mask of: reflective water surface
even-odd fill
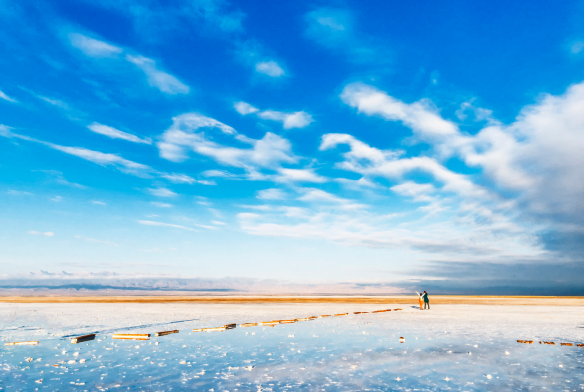
[[[510,338],[493,333],[467,334],[439,330],[414,322],[409,324],[381,322],[378,315],[367,314],[325,318],[270,327],[237,328],[221,332],[192,332],[193,321],[172,323],[172,329],[180,329],[181,333],[160,337],[153,337],[148,341],[111,340],[111,334],[99,334],[95,340],[72,345],[67,335],[55,336],[43,330],[31,328],[3,329],[2,342],[17,340],[40,340],[38,346],[1,346],[0,351],[0,389],[8,391],[31,390],[152,390],[159,391],[182,390],[222,391],[272,390],[276,391],[297,390],[315,391],[460,390],[468,391],[491,390],[584,390],[584,348],[555,345],[521,344]],[[131,330],[137,333],[153,333],[152,325]]]

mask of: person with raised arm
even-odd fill
[[[422,294],[417,292],[416,290],[417,295],[418,293],[419,298],[419,302],[420,310],[423,310],[423,301]]]

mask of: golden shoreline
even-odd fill
[[[292,296],[259,295],[255,296],[0,296],[0,303],[85,303],[189,303],[212,304],[258,304],[262,303],[281,304],[307,304],[330,303],[381,304],[418,304],[418,296],[412,296]],[[557,306],[584,306],[584,297],[569,296],[565,297],[551,296],[465,296],[443,295],[430,295],[430,304],[496,305]]]

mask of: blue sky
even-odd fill
[[[494,286],[501,276],[485,277],[483,271],[525,271],[521,285],[547,285],[532,271],[563,270],[549,285],[579,285],[573,271],[582,265],[584,170],[584,2],[510,2],[344,2],[110,1],[51,1],[40,3],[0,0],[0,206],[1,261],[6,280],[38,270],[80,273],[111,271],[124,276],[147,275],[217,278],[234,277],[293,281],[400,285],[419,282],[454,287],[468,281]]]

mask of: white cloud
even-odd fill
[[[33,194],[33,193],[25,191],[21,191],[10,189],[7,192],[7,194],[11,195],[28,196],[32,196]]]
[[[379,176],[394,180],[401,180],[405,174],[420,171],[432,175],[435,180],[443,183],[442,190],[468,196],[481,197],[488,197],[489,193],[486,189],[474,184],[467,176],[453,172],[445,167],[434,158],[426,157],[397,158],[401,155],[401,151],[383,151],[369,146],[350,135],[344,134],[327,134],[322,136],[321,150],[326,150],[335,147],[340,144],[349,144],[350,150],[343,154],[344,161],[335,165],[339,168],[369,176]]]
[[[360,209],[368,208],[363,204],[353,202],[352,200],[347,199],[336,196],[330,193],[319,189],[311,188],[306,188],[301,190],[305,193],[297,199],[306,202],[317,203],[321,203],[336,204],[338,208],[349,210]]]
[[[80,158],[102,166],[111,166],[124,173],[142,177],[149,177],[156,172],[151,167],[128,160],[114,154],[104,153],[80,147],[71,147],[59,145],[52,143],[13,133],[6,129],[2,130],[0,127],[0,136],[11,138],[15,138],[41,144],[51,148]]]
[[[280,77],[285,75],[285,72],[276,61],[263,61],[255,64],[255,68],[256,72],[267,75],[271,77]]]
[[[183,83],[174,76],[160,70],[156,67],[156,63],[154,60],[138,55],[126,55],[126,60],[135,65],[145,73],[150,86],[158,88],[161,92],[172,95],[181,94],[188,94],[190,91],[190,87]]]
[[[581,134],[584,127],[584,82],[572,86],[563,94],[559,96],[546,95],[538,103],[524,108],[515,122],[506,127],[488,127],[479,132],[460,153],[469,164],[481,166],[485,169],[486,174],[498,184],[508,189],[520,189],[523,193],[522,201],[528,202],[531,211],[556,223],[565,222],[575,223],[584,231],[584,208],[581,197],[584,193],[584,139]]]
[[[571,86],[562,96],[542,95],[537,103],[524,107],[514,122],[504,125],[492,118],[491,110],[464,105],[457,114],[464,119],[466,110],[472,110],[476,120],[487,121],[486,126],[474,135],[463,134],[453,123],[442,118],[431,104],[424,100],[411,104],[407,104],[369,86],[358,84],[347,85],[341,96],[345,103],[368,115],[378,116],[391,121],[400,121],[411,129],[418,138],[431,144],[436,157],[420,156],[401,159],[389,155],[396,152],[378,150],[362,144],[349,135],[324,135],[321,150],[342,143],[349,144],[351,149],[337,166],[366,176],[379,175],[401,182],[404,174],[420,171],[430,174],[443,187],[436,187],[436,193],[447,191],[460,195],[459,203],[473,206],[474,213],[464,212],[464,219],[489,223],[483,224],[495,233],[497,229],[523,231],[525,238],[532,238],[537,234],[552,249],[563,249],[569,253],[582,248],[584,209],[581,196],[584,192],[584,153],[584,142],[580,130],[584,129],[584,82]],[[467,166],[482,169],[476,174],[467,176],[448,169],[439,161],[458,156]],[[445,207],[440,202],[433,202],[425,209],[437,211]],[[518,246],[528,250],[530,245],[523,239]],[[407,190],[398,186],[394,190]]]
[[[460,221],[458,225],[431,222],[427,221],[417,226],[409,226],[400,225],[395,222],[388,222],[388,215],[362,210],[357,214],[342,209],[332,212],[323,210],[320,203],[324,202],[342,205],[347,201],[322,191],[308,190],[306,198],[318,203],[303,211],[288,211],[284,208],[261,210],[262,213],[240,213],[236,215],[242,230],[250,234],[265,236],[277,236],[312,239],[322,239],[336,243],[377,248],[388,248],[401,251],[403,256],[415,259],[426,257],[464,258],[470,261],[513,261],[518,257],[538,259],[542,253],[539,247],[525,242],[525,232],[505,232],[505,235],[494,236],[480,224],[472,220]],[[294,223],[290,223],[290,218],[294,218]]]
[[[2,91],[0,89],[0,99],[2,99],[9,102],[14,103],[18,103],[18,101],[17,100],[10,97]]]
[[[286,193],[280,189],[274,188],[270,188],[272,189],[265,189],[258,192],[256,197],[259,199],[264,200],[281,200],[285,198],[286,197]]]
[[[293,112],[292,113],[275,111],[273,110],[266,110],[256,114],[261,118],[267,120],[271,120],[275,121],[282,122],[284,129],[300,128],[304,128],[314,121],[311,115],[303,111]]]
[[[261,111],[257,108],[245,102],[239,101],[234,106],[235,110],[242,115],[245,115],[254,113],[261,119],[281,122],[284,129],[303,128],[308,126],[314,121],[312,116],[304,111],[290,112],[286,112],[271,110],[267,110]]]
[[[80,239],[90,242],[99,243],[104,244],[110,246],[115,246],[115,247],[119,246],[118,244],[113,242],[100,240],[87,237],[85,237],[77,235],[77,236],[74,237]]]
[[[201,184],[206,185],[213,186],[218,184],[214,181],[206,180],[197,180],[197,182]]]
[[[82,51],[86,55],[90,57],[115,57],[123,52],[122,48],[110,44],[78,33],[69,33],[69,39],[72,46]]]
[[[236,175],[226,171],[218,170],[208,170],[203,172],[200,174],[206,177],[222,177],[227,178],[232,177],[236,177]]]
[[[161,173],[160,176],[174,183],[184,183],[191,184],[195,183],[199,181],[189,176],[184,174],[174,173]]]
[[[242,115],[245,115],[258,112],[260,110],[253,106],[248,103],[241,101],[234,103],[234,107],[236,111]]]
[[[273,60],[274,56],[261,43],[254,39],[248,39],[246,40],[238,40],[235,45],[236,47],[236,54],[240,61],[252,69],[258,74],[267,76],[272,79],[263,78],[263,80],[273,80],[280,77],[287,76],[283,66],[279,63]]]
[[[162,188],[160,187],[158,188],[149,188],[147,189],[149,193],[155,196],[160,197],[174,197],[178,194],[166,188]]]
[[[157,207],[164,208],[169,208],[173,207],[173,205],[168,203],[154,202],[149,203]]]
[[[63,198],[61,197],[63,196],[56,196],[50,199],[51,200],[55,202],[61,202]]]
[[[151,139],[147,138],[142,139],[132,134],[127,133],[105,125],[94,122],[86,127],[96,133],[115,139],[120,139],[136,143],[152,144]]]
[[[422,184],[410,181],[406,181],[406,182],[393,186],[389,189],[399,194],[411,197],[416,201],[432,201],[433,199],[430,195],[436,191],[435,187],[431,184]]]
[[[324,47],[345,57],[348,61],[356,63],[376,63],[380,64],[387,63],[392,57],[391,52],[378,44],[378,40],[360,32],[356,29],[355,19],[352,12],[347,9],[327,7],[320,7],[305,14],[304,20],[306,24],[305,34],[307,38]]]
[[[315,173],[313,169],[298,169],[278,168],[278,175],[274,176],[274,180],[277,182],[303,182],[322,183],[327,182],[327,178],[326,178]]]
[[[322,45],[331,48],[337,48],[347,44],[354,39],[354,23],[352,15],[349,11],[341,9],[327,8],[321,8],[308,12],[305,16],[305,21],[307,24],[306,34],[310,38]]]
[[[108,204],[106,203],[101,201],[93,200],[91,202],[92,204],[104,206]]]
[[[341,98],[343,102],[352,107],[357,108],[359,112],[369,115],[381,116],[387,120],[403,122],[406,126],[410,127],[416,134],[426,140],[433,140],[458,133],[457,126],[453,123],[442,118],[437,112],[429,100],[423,100],[410,104],[405,103],[390,96],[386,93],[375,88],[361,83],[353,83],[346,86],[341,94]]]
[[[584,49],[584,41],[579,40],[581,41],[576,41],[571,44],[570,47],[570,52],[573,54],[577,54],[581,53]]]
[[[83,185],[76,183],[71,182],[66,179],[65,178],[62,172],[55,170],[39,170],[39,171],[47,174],[51,179],[53,181],[58,184],[81,189],[86,189],[87,187]]]
[[[173,118],[173,125],[163,133],[157,145],[163,158],[176,162],[187,160],[189,150],[211,158],[222,164],[254,171],[258,168],[278,166],[282,163],[294,163],[297,159],[291,152],[291,145],[289,141],[268,131],[262,139],[256,140],[239,134],[232,128],[214,119],[195,113],[187,113]],[[249,148],[240,148],[222,145],[209,139],[210,132],[206,133],[199,130],[203,128],[209,128],[209,131],[218,131],[223,134],[232,136],[236,141],[249,146]]]
[[[104,153],[79,147],[69,147],[43,142],[48,146],[54,149],[80,158],[97,164],[103,166],[112,166],[124,173],[134,175],[141,177],[148,177],[153,170],[148,166],[125,159],[117,155],[108,153]]]
[[[54,106],[68,111],[71,110],[68,104],[61,100],[56,99],[40,95],[35,94],[36,97],[49,104]]]
[[[492,110],[487,109],[485,108],[477,107],[473,104],[473,100],[469,100],[471,101],[464,102],[460,105],[460,109],[455,112],[455,113],[459,120],[463,121],[470,117],[466,114],[471,112],[474,121],[477,122],[485,121],[489,125],[498,125],[501,123],[494,118]]]
[[[155,226],[173,228],[190,231],[195,231],[197,230],[191,228],[180,225],[166,223],[154,221],[140,220],[136,221],[140,224],[150,226]]]
[[[130,23],[134,27],[136,36],[142,36],[162,42],[174,39],[176,35],[180,35],[196,26],[197,31],[205,31],[205,34],[211,34],[215,37],[221,37],[230,38],[232,33],[244,33],[242,22],[246,15],[230,3],[223,1],[182,1],[161,3],[157,6],[138,0],[125,0],[122,6],[117,0],[105,0],[94,4],[96,6],[106,8],[113,12],[123,15],[123,19],[128,19]]]
[[[55,236],[53,232],[43,232],[33,231],[29,231],[28,234],[44,236],[51,237]]]
[[[107,58],[114,59],[118,61],[126,61],[136,67],[146,75],[148,84],[164,93],[169,95],[186,94],[190,93],[190,87],[171,74],[160,70],[157,66],[155,60],[136,54],[128,53],[129,51],[105,42],[77,33],[69,33],[69,40],[72,46],[82,51],[86,56],[94,58]],[[126,52],[125,56],[121,56],[122,52]]]

